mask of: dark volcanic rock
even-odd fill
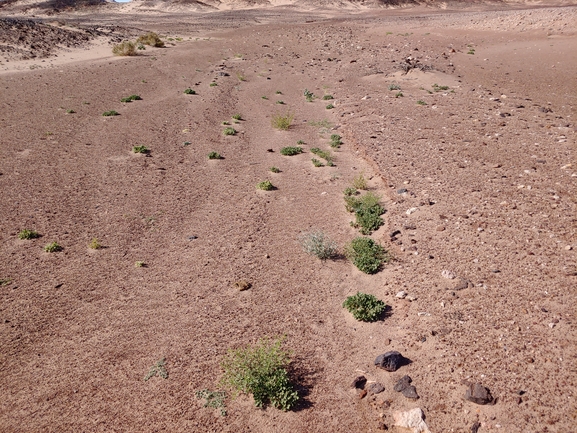
[[[405,375],[400,379],[394,387],[394,391],[400,392],[406,397],[412,399],[418,399],[419,397],[416,391],[415,386],[411,385],[412,380],[409,376]]]
[[[368,387],[369,392],[370,392],[373,394],[378,394],[384,391],[385,389],[383,385],[381,383],[375,382],[376,383],[371,383]]]
[[[407,364],[408,360],[402,356],[399,352],[395,351],[389,351],[377,357],[374,362],[375,365],[388,371],[393,372],[402,366]]]
[[[465,399],[469,401],[473,402],[477,404],[483,405],[492,403],[494,400],[489,390],[480,384],[476,383],[470,385],[466,391],[465,395]]]
[[[351,386],[353,387],[351,388],[364,389],[367,380],[365,376],[357,376],[353,381]]]

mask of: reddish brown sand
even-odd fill
[[[173,9],[170,13],[113,5],[92,14],[77,12],[58,15],[60,29],[75,23],[114,28],[117,35],[137,35],[152,29],[166,36],[166,49],[147,48],[136,57],[113,57],[105,35],[74,51],[54,50],[58,57],[23,59],[13,52],[0,63],[0,279],[10,279],[0,289],[0,432],[373,432],[392,425],[392,411],[421,407],[431,432],[469,432],[477,420],[481,431],[574,433],[577,414],[576,395],[575,301],[577,278],[575,121],[577,53],[577,7],[492,10],[478,3],[477,10],[404,9],[400,10],[302,11],[297,8],[218,12],[208,15]],[[295,411],[258,410],[248,395],[227,401],[228,416],[202,406],[194,392],[217,387],[225,351],[280,334],[293,355],[292,374],[303,400]],[[395,258],[377,275],[364,275],[346,260],[322,262],[303,253],[297,239],[302,232],[320,228],[342,245],[357,235],[343,204],[343,191],[360,172],[370,179],[370,188],[383,197],[385,225],[373,235]],[[373,294],[391,306],[390,317],[375,323],[356,322],[340,304],[357,291]],[[314,168],[310,147],[329,149],[330,134],[342,134],[344,146],[334,152],[336,167]],[[393,374],[373,367],[375,356],[396,349],[413,361]],[[386,386],[382,395],[361,399],[349,386],[360,373]],[[468,382],[486,385],[498,402],[484,407],[463,400]],[[397,380],[408,373],[421,399],[412,402],[392,389]],[[271,127],[272,114],[294,112],[294,124],[286,133]],[[143,380],[151,365],[163,357],[170,377]],[[304,139],[305,154],[281,157],[279,149]],[[222,122],[242,113],[236,136],[224,136]],[[408,56],[432,69],[398,72]],[[305,102],[304,88],[319,96],[333,94],[334,101]],[[17,234],[23,228],[38,230],[40,239],[19,241]],[[255,184],[269,178],[278,189],[258,192]],[[42,247],[55,240],[64,248],[60,253],[45,253]],[[149,157],[130,152],[137,144],[150,148]],[[240,293],[233,284],[242,278],[253,285]],[[143,100],[125,104],[119,99],[137,93]],[[105,247],[94,251],[87,246],[94,237]],[[210,151],[218,151],[225,159],[208,161]],[[388,89],[393,82],[401,86],[403,97]],[[406,291],[414,300],[395,298],[398,291]],[[445,269],[457,275],[454,280],[441,277]],[[120,116],[102,117],[106,110],[117,110]],[[310,125],[323,120],[330,122],[329,128]],[[198,95],[182,93],[190,85]],[[450,88],[436,92],[433,84]]]

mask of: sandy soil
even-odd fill
[[[0,61],[0,217],[0,388],[0,431],[7,432],[197,431],[202,432],[357,432],[394,431],[392,412],[421,407],[431,432],[469,432],[478,421],[480,431],[573,433],[576,419],[575,290],[577,279],[575,120],[577,53],[577,7],[501,7],[476,3],[476,10],[415,8],[402,10],[306,11],[293,7],[199,13],[101,9],[96,13],[71,12],[58,15],[58,27],[45,14],[34,17],[65,31],[80,27],[115,32],[94,35],[79,48],[60,46],[26,60],[13,54],[30,46],[0,39],[14,48]],[[280,334],[293,354],[292,374],[303,400],[295,411],[257,410],[246,395],[227,402],[228,416],[203,407],[194,392],[217,387],[221,359],[228,349]],[[370,188],[383,197],[385,225],[371,236],[389,250],[395,259],[376,275],[364,275],[345,260],[321,262],[303,252],[297,240],[301,232],[320,228],[342,245],[359,234],[344,207],[343,191],[360,172],[370,178]],[[346,297],[359,291],[374,294],[392,307],[390,316],[376,323],[358,323],[340,306]],[[146,30],[160,31],[168,45],[163,49],[148,48],[135,58],[112,57],[110,43]],[[329,149],[329,135],[342,134],[344,145],[334,152],[336,167],[314,168],[309,148]],[[375,356],[396,349],[413,362],[392,374],[374,367]],[[350,382],[361,373],[385,386],[384,393],[359,399]],[[476,382],[489,388],[497,403],[483,406],[463,400],[467,384]],[[392,389],[395,382],[407,373],[421,398],[413,402]],[[292,128],[284,133],[271,128],[271,115],[289,110],[296,116]],[[169,378],[143,380],[151,365],[165,357]],[[335,96],[333,111],[325,109],[327,101],[305,102],[303,89]],[[283,158],[278,150],[304,139],[305,154]],[[241,112],[236,136],[224,136],[222,122]],[[19,241],[17,234],[23,228],[38,230],[40,239]],[[257,191],[255,184],[269,178],[278,189],[270,192]],[[42,246],[55,240],[64,248],[60,253],[45,253]],[[233,284],[241,278],[252,283],[252,289],[240,293]],[[407,59],[424,67],[400,73]],[[130,152],[138,144],[152,150],[148,156]],[[139,94],[143,100],[121,104],[120,98]],[[103,249],[89,249],[91,238],[102,240]],[[210,151],[218,151],[225,159],[208,161]],[[102,117],[106,110],[117,110],[120,116]],[[398,291],[405,291],[413,300],[396,298]],[[398,83],[403,97],[388,89]],[[191,86],[198,95],[184,95]]]

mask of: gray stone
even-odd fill
[[[375,365],[386,370],[390,372],[394,372],[400,367],[405,364],[406,360],[399,352],[395,351],[389,351],[377,357],[374,362]]]
[[[375,382],[373,383],[371,383],[368,387],[369,392],[370,392],[373,394],[378,394],[384,391],[386,389],[385,388],[381,383]]]
[[[367,380],[365,376],[357,376],[353,381],[351,387],[353,388],[360,389],[364,389]]]
[[[394,387],[394,391],[400,392],[406,397],[411,399],[415,399],[415,400],[419,398],[418,394],[417,394],[415,386],[411,385],[412,380],[409,376],[405,375],[400,379]]]
[[[489,404],[493,402],[494,400],[489,390],[478,383],[475,383],[468,386],[465,395],[465,399],[474,403],[481,405]]]

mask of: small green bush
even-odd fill
[[[104,117],[117,116],[120,114],[114,110],[110,110],[103,113],[103,115]]]
[[[49,253],[58,252],[62,250],[62,248],[57,242],[53,242],[48,244],[44,247],[44,251]]]
[[[330,100],[334,99],[332,95],[328,94],[326,95],[324,95],[322,99],[325,100]]]
[[[88,245],[90,249],[101,249],[102,247],[102,246],[100,242],[97,238],[93,238],[89,244],[90,245]]]
[[[333,104],[329,104],[324,108],[329,109],[331,109],[335,108]]]
[[[299,240],[304,251],[308,254],[313,255],[322,260],[326,260],[329,259],[337,254],[337,244],[325,235],[323,231],[316,230],[302,235]]]
[[[372,322],[377,321],[386,309],[386,304],[382,301],[378,299],[373,295],[358,292],[356,295],[347,297],[342,306],[347,309],[353,316],[357,320],[367,322]]]
[[[220,381],[221,386],[232,390],[237,394],[241,392],[253,395],[256,406],[261,408],[270,405],[285,411],[292,409],[300,398],[289,379],[287,368],[290,363],[290,358],[288,353],[282,350],[282,340],[278,339],[271,341],[267,339],[261,339],[256,345],[230,350],[221,363],[224,373]]]
[[[225,136],[234,135],[238,132],[234,129],[235,128],[230,127],[223,129],[223,133]]]
[[[112,50],[113,54],[119,56],[135,56],[138,54],[136,49],[136,45],[132,42],[128,41],[124,41],[114,46]]]
[[[215,87],[219,85],[215,82],[212,82],[208,85],[211,87]]]
[[[449,86],[443,85],[444,86],[440,86],[437,84],[433,84],[432,86],[434,91],[437,92],[449,90]]]
[[[18,238],[22,240],[28,240],[35,239],[39,237],[40,237],[39,233],[33,230],[26,229],[22,229],[18,234]]]
[[[292,124],[295,115],[290,112],[287,112],[284,114],[277,113],[272,116],[271,123],[274,128],[282,130],[288,130]]]
[[[304,95],[308,103],[309,102],[313,102],[314,98],[314,94],[307,89],[304,90]]]
[[[197,399],[205,399],[204,407],[219,409],[221,416],[226,416],[227,414],[226,406],[225,402],[226,398],[226,393],[223,391],[211,391],[206,389],[195,392]]]
[[[269,180],[265,180],[257,184],[257,188],[261,190],[268,191],[270,191],[274,189],[275,188]]]
[[[190,95],[195,95],[196,93],[196,91],[194,89],[188,88],[184,90],[184,93]]]
[[[277,99],[276,104],[283,105],[285,104],[283,100],[278,100]]]
[[[266,96],[261,96],[262,99],[267,100],[268,100],[268,97]]]
[[[164,43],[157,34],[153,32],[149,32],[148,34],[142,35],[138,37],[137,42],[138,43],[155,47],[164,47]]]
[[[135,263],[135,267],[139,268],[144,267],[146,267],[147,266],[145,262],[143,261],[136,261]]]
[[[135,94],[121,99],[121,102],[128,103],[138,100],[142,100],[142,99],[139,95],[135,95]]]
[[[346,197],[350,197],[355,196],[358,194],[358,190],[356,188],[352,187],[347,187],[344,191],[344,196]],[[352,210],[349,210],[349,212],[352,212]]]
[[[213,151],[208,154],[208,159],[215,160],[222,159],[221,155],[218,153]]]
[[[342,137],[340,135],[336,134],[332,134],[330,137],[330,146],[333,148],[340,148],[342,141],[341,142]]]
[[[138,146],[134,146],[132,150],[135,153],[142,154],[146,154],[150,152],[150,151],[146,146],[142,145]]]
[[[422,100],[418,100],[417,103],[419,105],[421,105],[424,106],[428,104],[426,102]]]
[[[297,143],[299,145],[303,145],[306,143],[302,140],[298,140]]]
[[[364,195],[359,197],[345,195],[345,207],[350,212],[354,212],[356,220],[354,224],[355,227],[359,227],[362,234],[366,235],[370,234],[384,224],[381,215],[386,211],[379,203],[380,198],[372,192],[369,192]]]
[[[152,366],[147,374],[144,378],[144,381],[148,381],[149,379],[153,377],[158,376],[164,379],[168,379],[168,373],[165,366],[165,360],[163,357],[162,359],[158,361]]]
[[[66,113],[69,114],[75,114],[76,112],[76,111],[72,109],[70,109],[66,110]]]
[[[282,95],[282,92],[278,90],[275,92],[275,94]]]
[[[274,173],[279,173],[282,171],[278,168],[273,166],[273,167],[270,168],[270,171]]]
[[[324,151],[320,149],[315,147],[310,149],[311,153],[312,153],[326,160],[328,165],[332,166],[333,158],[329,151]]]
[[[395,98],[403,97],[404,96],[402,92],[399,92],[395,94]]]
[[[298,154],[303,153],[303,151],[302,147],[296,147],[290,146],[288,147],[283,147],[280,151],[281,155],[288,156],[293,156]]]
[[[397,83],[393,83],[391,84],[390,84],[388,88],[389,88],[390,91],[397,90],[401,90],[401,89],[400,85],[396,84]]]
[[[238,121],[242,120],[242,115],[237,113],[238,114],[235,114],[231,117],[235,120],[240,120]]]
[[[311,160],[314,166],[317,167],[323,167],[323,163],[317,159],[316,158],[312,158]]]
[[[352,186],[358,190],[366,190],[368,187],[368,183],[366,178],[365,178],[363,173],[358,174],[360,175],[354,177],[352,182]]]
[[[379,271],[383,263],[384,263],[388,260],[385,249],[369,237],[357,237],[345,246],[345,256],[361,271],[368,274],[373,274]]]

